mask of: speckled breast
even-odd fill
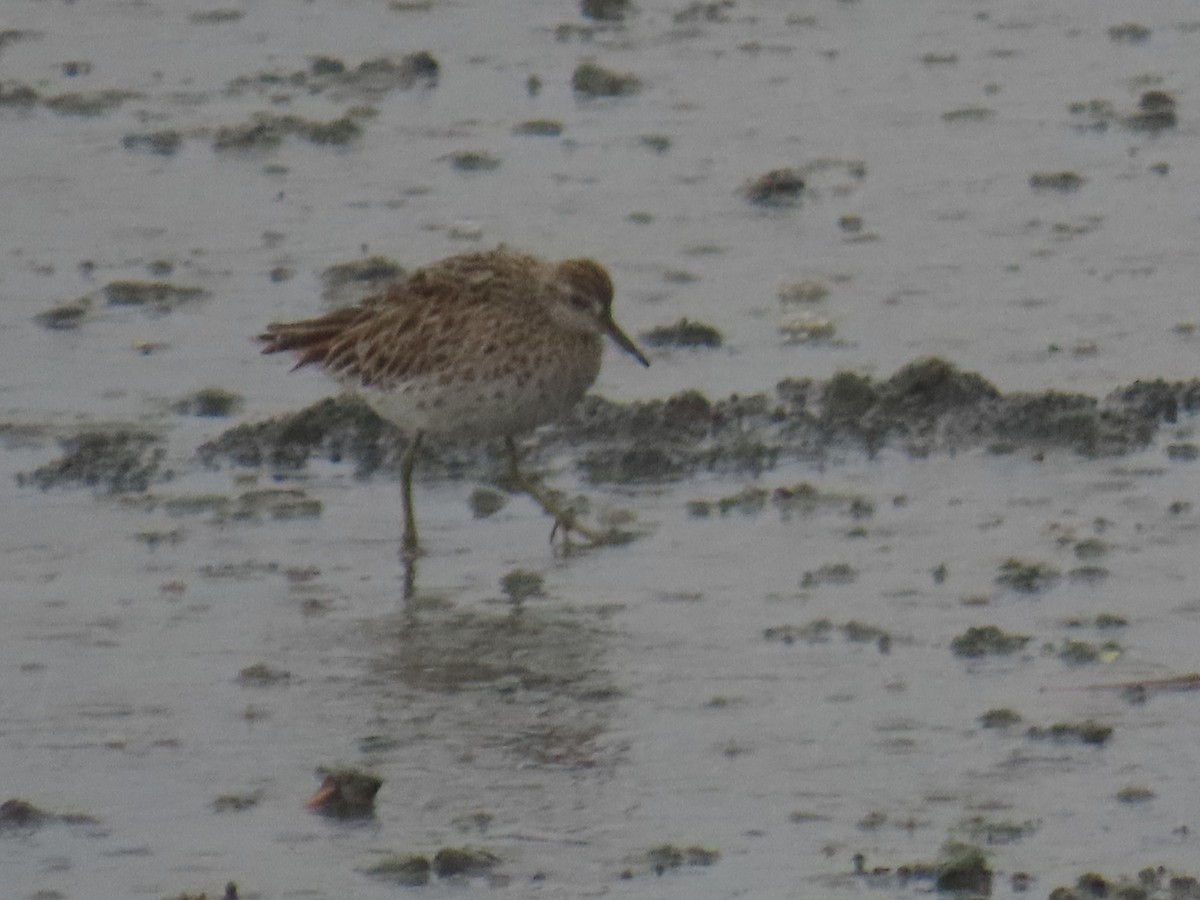
[[[437,375],[408,379],[384,386],[366,388],[354,383],[347,385],[358,390],[376,412],[410,433],[417,431],[463,437],[484,437],[519,434],[563,416],[582,398],[599,373],[603,346],[598,336],[589,336],[589,340],[565,341],[563,345],[528,354],[528,365],[502,371],[471,369],[447,370]]]

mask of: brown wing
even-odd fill
[[[368,299],[360,305],[292,323],[272,323],[258,338],[265,354],[289,350],[297,356],[296,368],[314,364],[335,377],[358,379],[364,385],[380,386],[415,377],[445,372],[454,356],[485,351],[507,332],[528,326],[542,313],[538,299],[549,281],[547,265],[535,258],[500,250],[451,257],[416,271],[406,280],[392,285],[384,294]]]

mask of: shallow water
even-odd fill
[[[717,325],[726,341],[718,351],[659,350],[648,373],[613,353],[595,389],[614,400],[662,397],[693,386],[716,398],[845,369],[885,376],[918,356],[937,353],[1009,390],[1107,391],[1140,378],[1193,376],[1197,223],[1191,91],[1200,18],[1187,2],[1002,4],[741,3],[678,22],[679,7],[644,4],[622,25],[555,36],[558,25],[588,25],[572,3],[440,3],[404,13],[380,4],[258,2],[230,22],[195,21],[171,3],[22,4],[7,9],[3,27],[29,33],[0,47],[0,81],[29,83],[45,96],[118,87],[141,95],[94,118],[0,107],[0,253],[0,419],[6,423],[0,510],[0,746],[5,794],[96,822],[0,830],[0,872],[15,897],[163,897],[239,884],[244,897],[386,897],[398,890],[363,873],[386,854],[480,844],[503,859],[491,893],[514,896],[807,897],[926,894],[930,882],[876,883],[851,875],[856,852],[872,867],[934,860],[947,838],[983,844],[1003,897],[1014,872],[1032,873],[1038,895],[1089,870],[1130,874],[1147,864],[1195,870],[1196,695],[1154,693],[1144,705],[1081,687],[1192,672],[1197,593],[1194,463],[1168,459],[1166,444],[1195,439],[1191,419],[1166,428],[1146,451],[1115,459],[975,451],[913,459],[896,449],[767,471],[755,484],[771,489],[810,480],[825,495],[862,496],[875,512],[856,519],[844,501],[786,515],[776,507],[691,518],[687,502],[736,495],[750,480],[708,474],[672,484],[583,489],[602,506],[634,510],[647,535],[627,546],[562,558],[546,542],[550,524],[519,498],[490,520],[471,519],[468,482],[423,481],[417,502],[430,555],[419,563],[421,605],[402,611],[397,488],[389,478],[356,481],[347,466],[315,465],[295,485],[323,503],[320,517],[282,521],[171,512],[167,499],[274,486],[197,466],[191,453],[231,422],[172,415],[171,402],[211,384],[244,394],[245,421],[297,408],[331,392],[326,380],[259,357],[249,338],[264,322],[316,312],[325,267],[375,251],[410,265],[501,241],[550,256],[593,254],[615,273],[620,320],[632,334],[686,317]],[[174,477],[141,498],[19,487],[15,478],[56,455],[55,436],[111,420],[165,430]],[[305,69],[317,53],[359,61],[421,50],[440,60],[439,84],[364,96],[275,85],[226,91],[233,77]],[[364,102],[377,108],[360,141],[343,151],[290,137],[273,151],[214,152],[211,131],[268,110],[327,121]],[[318,764],[363,765],[385,779],[373,821],[333,823],[304,811]],[[166,314],[106,305],[99,290],[114,279],[146,279],[154,260],[173,264],[166,280],[210,293]],[[1103,98],[1126,116],[1149,88],[1176,95],[1180,125],[1158,133],[1091,127],[1068,103]],[[794,208],[757,209],[738,194],[747,180],[785,164],[807,169],[810,189]],[[571,95],[571,71],[586,56],[644,80],[637,96],[588,101]],[[970,662],[951,653],[952,639],[979,624],[1031,637],[1022,653]],[[1064,577],[1041,594],[1021,595],[995,583],[1007,557],[1052,564]],[[1026,728],[1091,718],[1115,728],[1106,747],[1030,740]],[[654,876],[644,854],[662,843],[719,850],[719,862]],[[498,584],[517,567],[543,573],[547,592],[513,616]],[[87,294],[94,303],[78,331],[46,331],[32,316]],[[169,158],[123,149],[122,136],[167,128],[184,136]],[[1056,653],[1067,639],[1122,645],[1112,661],[1070,666]],[[794,343],[780,327],[805,312],[836,326],[834,340]],[[822,642],[767,640],[765,630],[827,618],[837,627]],[[830,295],[813,306],[781,304],[778,288],[805,279],[825,283]],[[458,173],[445,157],[484,149],[502,159],[496,172]],[[1031,190],[1032,174],[1064,170],[1087,179],[1074,193]],[[1031,825],[1021,839],[987,845],[968,822]],[[515,137],[511,126],[533,117],[562,120],[562,138]],[[260,662],[291,676],[268,687],[239,684],[238,671]],[[1144,43],[1114,42],[1107,32],[1133,15],[1152,32]],[[888,632],[890,646],[848,640],[839,627],[855,621]],[[1012,706],[1025,720],[1007,731],[980,728],[979,715]],[[214,812],[213,800],[230,793],[258,800],[246,812]],[[943,121],[942,113],[975,106],[993,111],[984,121]],[[1153,790],[1151,802],[1121,803],[1114,794],[1131,784]],[[554,483],[578,488],[567,456],[555,461]],[[1108,551],[1084,561],[1074,548],[1097,536]],[[849,584],[820,579],[822,565],[851,568]],[[1090,563],[1109,573],[1093,583],[1066,573]],[[1123,615],[1120,630],[1066,623]],[[91,73],[67,78],[60,65],[83,58]],[[666,153],[647,148],[644,135],[669,137]],[[426,893],[456,895],[463,886],[441,881]],[[862,216],[861,232],[839,228],[843,215]]]

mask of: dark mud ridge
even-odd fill
[[[1118,455],[1146,448],[1160,427],[1200,408],[1200,382],[1139,381],[1101,398],[1057,391],[1004,394],[976,373],[963,372],[939,357],[914,361],[883,381],[845,371],[826,381],[788,378],[772,391],[714,401],[693,390],[664,399],[618,405],[595,395],[584,398],[568,420],[538,430],[524,441],[534,459],[569,454],[592,484],[668,481],[708,470],[755,476],[786,460],[827,460],[833,455],[859,452],[872,455],[890,447],[915,456],[981,447],[996,453],[1066,451],[1094,457]],[[203,465],[265,467],[280,478],[304,468],[311,458],[353,463],[359,478],[395,470],[406,439],[394,425],[379,418],[358,398],[345,396],[328,398],[298,412],[233,427],[196,451]],[[139,492],[176,474],[164,468],[163,437],[142,427],[85,429],[61,442],[64,455],[18,477],[21,483],[40,487],[89,486],[112,493]],[[424,477],[476,478],[502,472],[498,443],[426,440],[420,468]],[[1200,447],[1179,442],[1166,448],[1169,459],[1189,460],[1200,456]]]
[[[941,358],[925,358],[906,365],[885,381],[843,371],[827,381],[788,378],[772,392],[714,400],[692,390],[665,399],[619,405],[593,395],[584,400],[569,419],[538,431],[530,440],[534,456],[572,452],[586,477],[594,483],[668,480],[707,470],[757,474],[786,459],[823,459],[836,452],[876,452],[891,446],[917,456],[982,446],[998,453],[1066,450],[1088,456],[1118,455],[1146,447],[1160,426],[1200,407],[1200,382],[1138,381],[1101,399],[1089,395],[1054,391],[1004,394],[977,373],[964,372]],[[392,472],[405,441],[401,433],[351,396],[324,400],[297,413],[234,427],[197,451],[203,463],[266,466],[281,474],[303,467],[312,457],[353,462],[359,475],[366,478],[382,468]],[[497,468],[488,446],[459,442],[430,441],[421,471],[459,478]]]

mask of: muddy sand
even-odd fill
[[[0,253],[0,556],[0,762],[0,873],[14,898],[388,898],[411,891],[520,897],[1054,896],[1193,897],[1196,889],[1197,619],[1197,252],[1194,77],[1200,18],[1191,4],[872,2],[396,2],[52,4],[22,0],[0,22]],[[534,505],[506,491],[497,446],[429,441],[420,460],[416,503],[427,548],[404,603],[396,459],[405,438],[320,376],[259,355],[251,339],[268,321],[304,317],[363,296],[425,261],[502,243],[550,257],[595,256],[614,273],[619,321],[650,348],[649,371],[611,354],[593,392],[568,419],[524,438],[530,466],[624,543],[566,552]]]

